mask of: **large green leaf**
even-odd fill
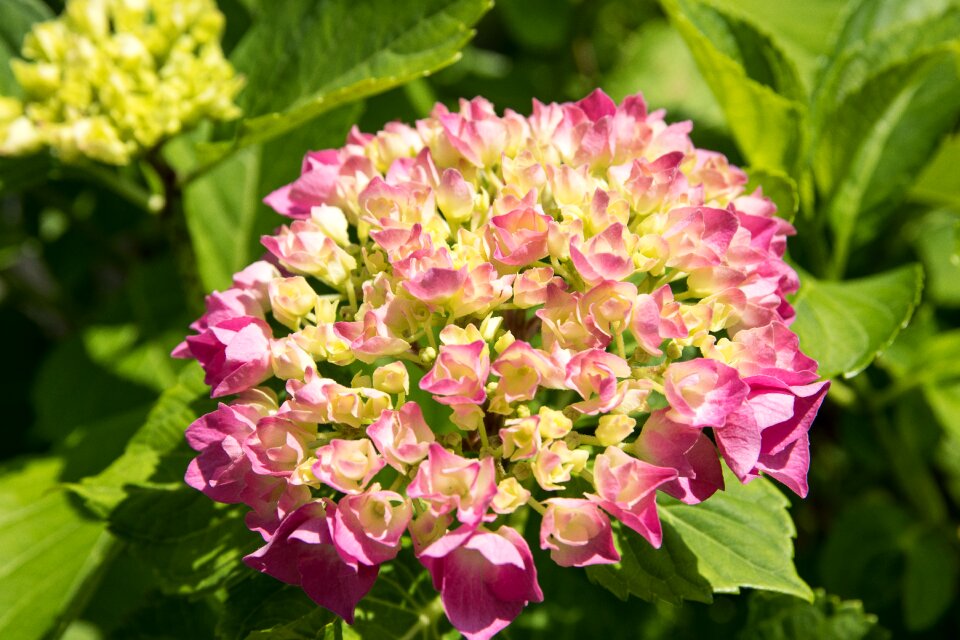
[[[182,481],[173,488],[127,487],[127,495],[110,514],[109,527],[113,534],[130,544],[132,552],[152,569],[162,590],[174,594],[189,594],[214,591],[250,572],[240,559],[262,544],[262,539],[243,524],[247,507],[215,503],[202,493],[184,485]]]
[[[815,73],[819,57],[830,53],[832,35],[846,12],[843,3],[836,0],[806,0],[800,2],[773,3],[768,0],[710,0],[711,3],[748,20],[770,34],[774,40],[795,63],[802,78],[809,84]]]
[[[921,257],[928,279],[926,287],[929,300],[938,305],[952,308],[960,307],[960,215],[951,210],[937,210],[926,215],[917,225],[913,243]]]
[[[619,564],[588,567],[588,576],[624,600],[631,595],[646,599],[678,603],[683,600],[711,602],[713,593],[738,593],[741,587],[774,591],[812,600],[812,591],[799,577],[793,564],[794,525],[786,509],[789,501],[767,480],[762,478],[743,486],[729,470],[725,470],[726,490],[719,492],[703,503],[692,506],[669,500],[659,508],[664,535],[662,548],[655,550],[643,538],[623,527],[618,528],[617,542],[622,558]]]
[[[704,77],[724,111],[728,125],[748,162],[758,168],[791,173],[801,155],[803,147],[804,90],[794,67],[770,39],[747,22],[697,0],[662,0],[663,6],[690,49]]]
[[[794,301],[797,317],[791,328],[800,338],[801,348],[820,363],[820,374],[829,378],[841,375],[852,377],[868,366],[878,354],[891,344],[899,332],[909,321],[922,291],[923,273],[919,266],[909,265],[878,275],[840,282],[818,281],[808,274],[801,274],[802,286]]]
[[[315,633],[333,620],[334,615],[314,604],[300,587],[286,584],[270,576],[251,571],[228,588],[225,593],[224,614],[219,621],[217,633],[222,640],[245,640],[253,632],[275,632],[279,629],[293,625],[306,626]]]
[[[63,461],[56,458],[41,458],[10,464],[0,474],[0,636],[6,640],[37,640],[50,631],[63,615],[77,615],[71,603],[84,601],[87,580],[96,575],[113,541],[103,523],[84,517],[55,484],[63,466]]]
[[[359,103],[331,112],[267,143],[243,149],[198,179],[188,183],[184,193],[184,209],[202,283],[207,291],[226,288],[230,284],[232,275],[260,256],[264,251],[259,241],[261,235],[269,232],[283,222],[283,218],[262,203],[262,198],[271,191],[295,179],[299,174],[302,158],[307,151],[342,145],[349,129],[359,116],[361,107]],[[188,167],[194,160],[189,144],[184,139],[168,146],[168,153],[177,167]]]
[[[242,150],[214,168],[201,179],[191,182],[184,191],[184,209],[191,241],[196,255],[198,272],[205,291],[223,289],[229,285],[233,274],[251,262],[254,255],[252,244],[254,224],[259,202],[258,179],[261,157],[259,146]]]
[[[491,6],[491,0],[375,0],[359,3],[348,0],[287,0],[282,11],[267,11],[232,52],[231,61],[247,77],[247,87],[238,99],[246,115],[232,141],[209,150],[213,161],[232,150],[273,139],[336,107],[386,90],[435,71],[456,61],[462,48],[473,35],[472,27]]]
[[[625,527],[617,527],[616,542],[621,555],[621,561],[614,565],[600,565],[588,567],[587,573],[591,580],[604,586],[621,599],[625,600],[631,595],[650,601],[661,600],[676,604],[686,600],[712,602],[712,585],[699,573],[697,559],[671,524],[665,522],[663,528],[663,545],[658,551],[638,534]]]
[[[954,134],[944,140],[938,152],[926,167],[911,188],[910,197],[917,200],[939,206],[947,205],[956,211],[960,211],[960,183],[955,178],[956,167],[960,164],[960,135]]]
[[[849,12],[833,44],[834,58],[838,58],[846,51],[860,47],[865,43],[886,35],[893,31],[901,30],[904,25],[918,23],[934,15],[941,14],[951,6],[957,6],[956,0],[856,0],[850,3]]]
[[[187,426],[200,415],[208,389],[203,382],[203,371],[193,362],[180,373],[177,383],[163,393],[148,415],[145,423],[129,441],[123,454],[101,473],[70,485],[70,489],[83,498],[89,508],[105,518],[138,487],[166,484],[167,489],[180,486],[187,462],[182,453],[178,458],[177,451],[184,448],[183,434]]]
[[[739,593],[741,587],[779,592],[810,600],[814,599],[811,590],[798,575],[794,566],[792,539],[797,532],[787,510],[790,501],[764,477],[743,486],[732,473],[725,469],[725,489],[701,504],[689,505],[674,502],[663,506],[660,511],[663,522],[676,530],[683,542],[697,559],[697,570],[710,584],[714,593]]]
[[[872,211],[885,212],[906,194],[906,188],[933,154],[943,135],[953,126],[960,109],[960,41],[954,41],[917,54],[881,71],[866,81],[834,110],[823,112],[813,151],[813,171],[826,203],[825,213],[835,235],[834,274],[841,275],[853,245],[869,240],[878,232],[877,217],[869,215]]]
[[[826,65],[814,93],[811,120],[814,128],[830,127],[830,122],[823,119],[825,113],[829,113],[843,103],[850,94],[860,89],[869,79],[880,71],[911,58],[920,52],[957,39],[960,32],[960,12],[956,8],[926,16],[919,20],[889,25],[886,30],[850,44],[848,49],[841,52]]]

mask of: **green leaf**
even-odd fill
[[[925,531],[910,540],[906,550],[906,560],[903,581],[903,607],[905,626],[912,631],[919,631],[928,628],[937,622],[950,606],[956,593],[956,580],[958,572],[958,559],[954,545],[933,531]]]
[[[846,598],[857,597],[870,604],[896,601],[900,595],[899,582],[901,569],[901,538],[916,520],[900,506],[900,500],[894,500],[881,491],[875,491],[865,497],[847,502],[831,524],[831,529],[819,557],[819,574],[823,585],[828,591]]]
[[[948,433],[948,437],[960,440],[960,381],[955,381],[951,383],[929,384],[924,387],[924,394],[937,419]],[[954,358],[958,357],[954,351]]]
[[[175,489],[131,486],[127,488],[127,496],[110,514],[109,526],[112,533],[132,545],[132,552],[152,568],[160,586],[166,593],[186,595],[216,590],[250,572],[241,559],[262,544],[262,539],[243,524],[247,507],[215,503],[202,493],[184,485],[182,481]]]
[[[83,330],[82,338],[86,351],[93,362],[116,376],[159,392],[175,384],[177,379],[176,362],[170,358],[170,350],[176,343],[176,336],[183,333],[179,329],[169,332],[166,339],[142,340],[142,329],[137,324],[130,323],[119,325],[95,325]]]
[[[938,152],[926,167],[911,188],[910,197],[917,200],[939,206],[948,205],[955,211],[960,210],[960,184],[955,178],[956,167],[960,162],[960,135],[952,135],[944,140]]]
[[[933,13],[920,19],[892,24],[881,32],[867,36],[853,43],[831,60],[824,70],[814,93],[811,115],[812,126],[820,132],[824,127],[832,128],[831,122],[823,119],[825,113],[830,113],[838,107],[854,92],[861,89],[868,80],[880,71],[909,59],[919,53],[956,39],[960,28],[960,11],[953,9]],[[851,18],[855,22],[858,13]]]
[[[207,396],[209,389],[203,382],[203,373],[199,365],[193,363],[183,369],[176,384],[163,393],[150,411],[144,424],[129,441],[123,454],[98,475],[84,478],[80,482],[69,485],[70,489],[85,500],[87,507],[105,518],[122,502],[136,486],[157,482],[181,483],[187,460],[175,458],[175,451],[184,445],[183,435],[187,426],[200,415],[204,403],[197,403]],[[172,470],[165,470],[162,465],[172,457],[175,463]]]
[[[213,150],[214,159],[239,148],[267,141],[292,130],[335,107],[379,93],[435,71],[456,61],[460,50],[473,35],[472,27],[491,6],[491,0],[375,0],[359,3],[348,0],[287,0],[282,11],[267,11],[234,49],[231,61],[247,78],[247,87],[238,99],[247,117],[240,124],[233,141]]]
[[[663,500],[659,510],[664,534],[662,547],[656,550],[644,539],[625,527],[618,527],[616,540],[622,557],[618,564],[588,567],[587,573],[591,580],[600,584],[623,600],[631,595],[652,601],[660,600],[676,604],[685,599],[710,603],[713,593],[738,593],[743,587],[781,592],[812,601],[812,591],[799,577],[793,564],[792,538],[795,534],[794,525],[786,510],[789,501],[767,480],[762,478],[743,486],[732,473],[725,469],[726,490],[697,505],[683,505],[672,499]]]
[[[342,145],[350,127],[360,115],[360,105],[353,105],[329,113],[266,144],[245,148],[185,187],[184,206],[188,229],[197,259],[199,274],[206,291],[221,290],[229,286],[232,275],[265,253],[259,238],[281,224],[285,220],[262,203],[262,199],[271,191],[298,178],[303,155],[308,151]],[[172,161],[180,167],[188,166],[194,159],[187,141],[178,140],[167,147]]]
[[[184,206],[188,229],[196,256],[199,275],[206,291],[221,290],[229,286],[233,274],[252,262],[253,250],[252,243],[254,222],[258,207],[258,192],[257,187],[261,156],[259,148],[254,147],[242,150],[198,180],[189,183],[184,193]]]
[[[909,265],[874,276],[840,282],[818,281],[808,274],[801,274],[801,288],[794,301],[797,317],[791,328],[799,336],[802,350],[819,362],[821,376],[828,377],[842,376],[852,377],[864,369],[892,342],[903,327],[907,325],[920,298],[923,282],[923,272],[918,265]]]
[[[741,632],[741,638],[753,640],[805,640],[812,637],[821,640],[853,640],[886,638],[887,634],[879,627],[877,617],[864,611],[860,601],[844,601],[835,595],[828,595],[822,590],[818,589],[813,603],[789,596],[765,592],[752,593],[749,600],[747,624]]]
[[[613,565],[597,565],[586,568],[589,579],[605,587],[623,601],[633,595],[649,601],[661,600],[676,604],[686,600],[709,603],[713,600],[711,584],[698,572],[697,558],[686,545],[673,525],[663,522],[663,543],[660,549],[655,549],[642,537],[628,528],[617,525],[615,540],[621,555],[621,561]]]
[[[818,57],[829,54],[832,44],[830,35],[835,31],[845,12],[844,3],[833,0],[806,0],[802,2],[772,3],[767,0],[710,0],[712,4],[742,17],[770,34],[774,40],[795,63],[802,78],[806,81],[812,80],[819,62]]]
[[[520,44],[529,49],[549,52],[562,47],[569,40],[574,20],[574,8],[572,4],[555,2],[554,0],[506,0],[496,3],[497,11],[507,30]]]
[[[796,181],[786,174],[782,172],[751,168],[747,168],[748,182],[745,188],[748,193],[752,192],[756,187],[761,187],[765,196],[770,198],[777,205],[777,215],[789,221],[793,220],[799,207],[799,191]]]
[[[908,185],[932,156],[943,135],[953,126],[960,109],[960,40],[913,56],[874,75],[858,90],[847,97],[838,108],[822,115],[822,128],[816,136],[813,157],[814,176],[826,203],[825,214],[835,236],[835,273],[842,273],[851,248],[874,237],[879,231],[877,213],[885,212],[906,195]]]
[[[69,496],[55,486],[64,462],[56,458],[40,458],[9,464],[0,475],[0,636],[7,640],[33,640],[41,638],[57,624],[60,617],[75,615],[72,604],[85,598],[87,580],[96,575],[107,556],[112,541],[103,524],[85,517],[70,503]]]
[[[631,34],[620,48],[620,59],[603,80],[602,85],[605,91],[618,102],[640,89],[649,104],[668,109],[670,117],[675,118],[680,114],[693,120],[697,129],[724,127],[723,113],[697,68],[688,48],[676,30],[664,20],[646,22],[639,30]],[[672,73],[662,73],[663,68],[670,68]]]
[[[937,305],[955,308],[960,306],[960,215],[951,210],[938,210],[928,214],[918,223],[913,243],[919,254],[928,278],[926,289],[929,300]]]
[[[749,164],[755,167],[792,174],[803,146],[804,90],[792,64],[768,37],[746,22],[698,0],[661,0],[671,20],[686,42],[704,77],[724,111],[728,125]]]
[[[793,538],[797,532],[787,511],[789,501],[767,479],[761,478],[743,486],[732,473],[725,469],[725,489],[701,504],[687,505],[679,503],[665,504],[660,510],[662,521],[674,528],[686,546],[697,559],[697,570],[710,584],[714,593],[739,593],[741,587],[780,592],[812,601],[813,593],[797,573],[793,563]]]
[[[956,4],[955,0],[857,0],[850,4],[849,13],[833,44],[834,58],[838,58],[845,51],[858,48],[864,44],[886,35],[893,31],[901,30],[904,25],[920,22],[934,15],[943,13],[949,7]]]
[[[311,630],[315,633],[306,637],[315,638],[317,632],[334,619],[334,614],[317,606],[300,587],[286,584],[270,576],[251,571],[227,589],[224,610],[217,627],[217,636],[223,640],[244,640],[254,633],[279,633],[281,629],[295,626]]]
[[[21,48],[23,38],[30,29],[33,23],[52,18],[52,11],[40,0],[4,0],[0,5],[0,96],[21,96],[21,91],[10,69],[9,60],[18,56]]]

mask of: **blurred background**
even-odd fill
[[[812,430],[811,491],[806,501],[792,497],[798,571],[811,586],[831,594],[814,606],[767,593],[717,596],[713,605],[621,602],[581,573],[538,561],[546,602],[529,608],[503,636],[515,638],[761,638],[960,637],[960,604],[957,597],[960,508],[960,272],[957,255],[960,198],[960,141],[955,110],[906,184],[876,207],[841,273],[832,272],[817,258],[821,239],[801,213],[791,255],[804,270],[828,279],[865,277],[915,262],[924,267],[926,287],[909,325],[873,366],[849,380],[839,377]],[[138,209],[113,189],[46,158],[0,159],[0,335],[4,336],[2,470],[24,471],[70,483],[102,470],[121,453],[160,393],[175,383],[179,365],[167,356],[197,313],[201,288],[181,278],[185,233]],[[668,121],[693,120],[696,145],[725,153],[735,165],[748,166],[725,110],[702,75],[687,43],[657,2],[644,0],[497,0],[458,62],[433,75],[329,113],[297,135],[285,136],[255,182],[258,198],[295,177],[304,151],[340,145],[352,121],[373,132],[389,121],[422,118],[437,101],[452,105],[461,97],[485,96],[498,107],[529,113],[533,96],[543,102],[575,100],[600,86],[616,100],[641,91],[652,109],[666,108]],[[211,638],[213,621],[201,603],[167,593],[136,554],[122,552],[83,603],[82,620],[67,631],[70,638]],[[825,67],[841,54],[836,41],[856,4],[842,0],[713,0],[711,4],[742,18],[775,41],[807,88],[816,87]],[[228,55],[255,19],[247,1],[219,0],[228,22],[223,46]],[[883,21],[875,18],[876,33],[952,4],[918,2]],[[255,200],[254,226],[267,231],[280,220]],[[187,196],[214,210],[224,205],[223,194],[199,191]],[[55,469],[38,468],[29,456],[54,452],[60,457]],[[16,567],[0,567],[0,593],[13,588]],[[0,26],[0,47],[19,50]],[[10,534],[3,524],[4,496],[0,490],[0,537]],[[56,14],[63,3],[47,2]]]

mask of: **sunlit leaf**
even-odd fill
[[[923,272],[917,265],[909,265],[883,274],[840,282],[818,281],[808,274],[801,274],[802,286],[794,301],[797,317],[791,328],[800,338],[802,350],[819,362],[821,375],[825,377],[845,376],[852,377],[869,365],[877,355],[893,342],[899,332],[909,321],[913,311],[919,301],[923,283]]]
[[[813,593],[798,575],[793,563],[793,538],[797,533],[787,510],[789,502],[769,480],[761,478],[743,486],[732,473],[725,469],[726,488],[699,505],[669,504],[660,509],[663,521],[675,528],[684,543],[697,558],[697,569],[710,584],[714,593],[738,593],[742,587],[780,592],[812,601]]]
[[[698,0],[662,0],[673,23],[685,40],[704,77],[724,111],[728,125],[748,162],[754,167],[790,173],[802,155],[803,144],[804,90],[794,67],[770,39],[748,23]]]
[[[7,465],[0,473],[0,636],[6,640],[39,640],[57,623],[59,618],[75,599],[84,596],[85,581],[97,572],[107,555],[111,540],[103,524],[84,515],[71,503],[67,494],[55,485],[64,462],[56,458],[40,458]]]

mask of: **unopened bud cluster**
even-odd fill
[[[600,91],[574,104],[535,104],[529,118],[508,110],[502,117],[482,98],[461,102],[458,112],[440,106],[413,126],[392,122],[374,136],[353,130],[343,148],[307,153],[300,178],[266,198],[290,222],[262,240],[270,255],[236,274],[232,288],[208,296],[207,311],[175,354],[200,361],[215,397],[232,398],[188,428],[187,439],[198,452],[186,480],[216,500],[249,505],[248,523],[267,543],[245,560],[259,570],[302,587],[316,602],[349,620],[380,568],[407,545],[431,574],[450,622],[469,638],[489,638],[542,596],[530,549],[513,526],[539,526],[539,544],[559,566],[582,566],[618,562],[611,517],[659,548],[663,536],[655,502],[660,491],[693,505],[723,488],[722,459],[742,483],[764,473],[804,496],[809,456],[807,432],[827,389],[788,326],[794,315],[784,296],[797,290],[797,276],[782,258],[792,228],[759,189],[745,194],[746,175],[718,154],[693,147],[687,122],[668,124],[636,95],[618,105]]]
[[[228,120],[240,115],[233,100],[243,84],[221,51],[220,41],[225,21],[213,0],[68,0],[63,15],[34,25],[23,41],[22,58],[10,62],[24,98],[0,97],[0,155],[19,155],[49,147],[67,162],[83,157],[118,166],[205,118]]]

